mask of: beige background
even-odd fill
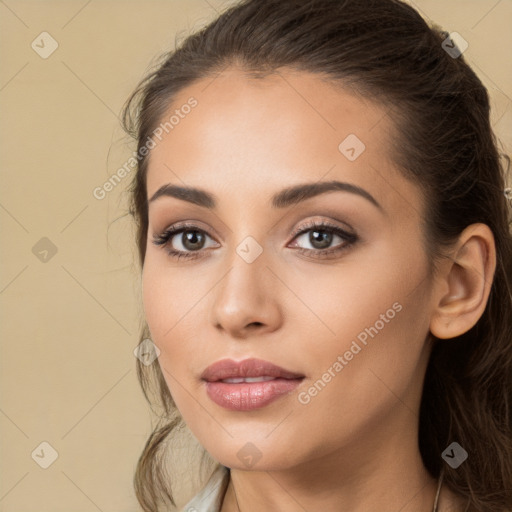
[[[132,487],[133,471],[139,454],[150,431],[151,417],[137,382],[133,351],[137,344],[141,313],[139,286],[130,218],[125,215],[127,178],[101,201],[93,197],[92,190],[105,182],[126,160],[134,148],[119,127],[117,117],[125,100],[154,58],[173,46],[176,33],[196,30],[232,1],[210,0],[123,1],[26,1],[0,0],[0,109],[2,187],[0,201],[2,263],[0,275],[1,324],[0,395],[0,510],[7,512],[123,512],[139,510]],[[450,32],[457,31],[470,43],[465,55],[492,95],[494,129],[510,155],[512,146],[512,73],[509,54],[512,47],[512,0],[418,0],[414,3],[426,18],[432,18]],[[60,45],[52,55],[43,60],[30,44],[46,30]],[[58,458],[45,470],[35,463],[50,455],[38,446],[45,440],[58,452]],[[34,253],[32,248],[45,236],[57,248],[56,254],[40,252],[50,247],[44,240]]]

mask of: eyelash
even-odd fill
[[[333,234],[340,236],[346,242],[339,246],[339,245],[329,249],[312,249],[296,248],[300,253],[307,254],[315,253],[316,257],[323,258],[335,253],[340,253],[353,245],[358,241],[358,237],[354,234],[346,232],[337,226],[324,221],[325,222],[312,222],[308,223],[292,233],[293,240],[299,236],[310,231],[315,230]],[[188,231],[195,231],[208,235],[205,231],[192,224],[184,223],[180,223],[159,234],[154,235],[153,242],[156,246],[166,247],[169,256],[178,260],[181,258],[190,259],[195,259],[202,256],[201,254],[205,250],[191,251],[188,252],[176,250],[170,247],[169,244],[173,236]]]

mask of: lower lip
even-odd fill
[[[280,397],[294,390],[302,381],[302,379],[287,379],[279,378],[270,381],[266,381],[249,383],[225,383],[220,381],[212,382],[206,382],[206,391],[210,399],[218,405],[230,410],[243,411],[248,411],[264,407]]]

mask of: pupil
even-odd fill
[[[312,231],[310,235],[310,241],[315,248],[319,242],[320,244],[319,248],[325,248],[329,246],[332,240],[332,234],[324,231]]]
[[[185,233],[184,232],[185,237],[184,244],[185,247],[189,249],[197,249],[196,245],[199,240],[199,245],[201,245],[200,243],[202,236],[203,235],[196,231],[190,231]]]

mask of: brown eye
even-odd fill
[[[162,233],[154,236],[153,243],[158,246],[162,246],[166,248],[170,256],[179,258],[182,257],[190,257],[194,258],[200,256],[203,248],[205,248],[205,244],[206,238],[210,238],[204,231],[196,226],[179,225],[168,229]]]
[[[322,257],[326,255],[339,252],[345,250],[356,242],[358,238],[355,234],[349,233],[334,225],[326,223],[312,223],[304,229],[302,229],[294,239],[296,241],[303,239],[303,243],[310,244],[311,248],[305,247],[299,247],[299,251],[308,254],[316,254]],[[338,240],[338,243],[331,248],[332,244]],[[297,247],[297,241],[293,246]]]
[[[204,244],[205,238],[205,234],[198,231],[184,230],[181,235],[178,239],[183,247],[187,250],[195,251],[196,250],[201,249]]]

